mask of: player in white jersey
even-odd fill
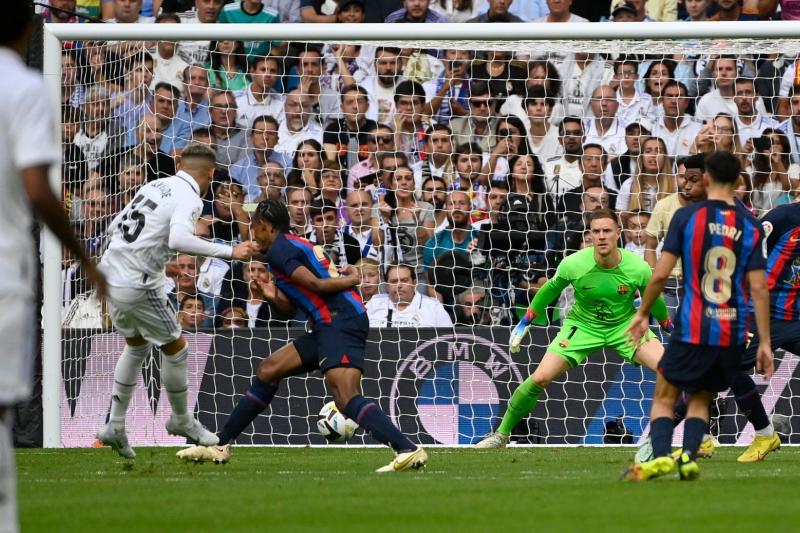
[[[101,275],[87,258],[82,247],[71,231],[69,220],[49,185],[48,170],[60,158],[60,150],[56,142],[55,120],[50,107],[51,100],[40,73],[27,68],[22,60],[32,33],[33,6],[29,0],[4,0],[0,22],[0,157],[0,282],[0,338],[2,342],[0,353],[0,533],[18,531],[13,443],[12,434],[13,420],[12,407],[30,396],[35,346],[34,340],[39,324],[35,313],[37,258],[32,232],[33,226],[33,212],[80,262],[88,279],[95,284],[99,297],[105,295],[105,286]]]
[[[153,181],[141,187],[134,198],[109,225],[109,243],[99,266],[108,279],[108,305],[111,318],[117,331],[126,338],[126,346],[115,368],[109,421],[98,432],[97,438],[124,457],[134,459],[135,453],[128,442],[125,430],[125,416],[143,362],[153,344],[162,351],[161,379],[172,408],[172,415],[166,425],[167,433],[183,436],[202,445],[215,445],[218,438],[202,426],[187,409],[188,372],[187,367],[188,349],[174,312],[168,303],[165,291],[165,266],[174,251],[193,255],[242,260],[248,259],[259,250],[255,242],[246,242],[234,246],[217,244],[194,236],[195,225],[203,208],[202,200],[211,182],[215,167],[215,151],[206,145],[193,143],[183,149],[177,175]]]

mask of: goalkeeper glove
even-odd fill
[[[538,315],[533,309],[529,308],[525,315],[515,327],[512,332],[509,342],[509,351],[512,353],[518,353],[520,350],[520,346],[523,339],[528,332],[529,329],[532,322]]]
[[[660,322],[659,323],[661,329],[668,333],[671,333],[674,329],[674,325],[670,318],[668,316],[667,318]]]

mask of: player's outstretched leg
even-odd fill
[[[331,389],[337,408],[347,416],[371,434],[373,438],[384,444],[391,446],[397,456],[387,465],[375,471],[380,473],[400,471],[423,468],[427,461],[427,454],[423,449],[412,442],[397,428],[375,402],[364,397],[360,393],[361,370],[353,367],[334,367],[325,372],[326,381]]]
[[[569,369],[570,365],[562,356],[549,352],[544,357],[532,375],[520,384],[514,392],[498,429],[476,444],[477,448],[487,449],[505,447],[514,427],[533,410],[541,393],[552,381]]]
[[[126,413],[144,360],[151,350],[151,344],[140,337],[126,339],[126,345],[116,364],[114,374],[114,382],[112,388],[112,397],[109,420],[98,432],[97,439],[109,446],[120,455],[125,458],[134,459],[136,454],[129,444],[125,429]]]
[[[762,460],[771,452],[779,448],[781,443],[780,438],[770,422],[762,402],[761,397],[751,376],[747,372],[741,371],[735,377],[731,388],[738,408],[747,418],[753,426],[756,433],[754,440],[745,452],[737,458],[737,462],[756,462]]]
[[[260,365],[248,391],[240,398],[218,435],[219,441],[217,445],[209,446],[195,446],[179,451],[177,457],[189,461],[201,462],[206,461],[212,461],[216,463],[226,463],[230,458],[230,444],[269,405],[278,389],[280,382],[283,378],[302,372],[303,366],[302,361],[294,343],[290,343],[261,361]]]
[[[167,433],[174,435],[183,436],[197,444],[208,446],[217,444],[218,440],[217,436],[205,428],[187,409],[188,379],[188,347],[184,339],[182,337],[162,347],[161,381],[166,391],[172,410],[172,414],[166,425]]]

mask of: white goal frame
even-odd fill
[[[237,40],[277,40],[323,42],[404,41],[418,48],[418,41],[489,41],[500,42],[523,41],[594,41],[635,39],[640,41],[657,40],[800,40],[800,21],[749,21],[745,22],[728,22],[600,23],[537,24],[533,23],[473,24],[244,24],[45,24],[43,70],[55,116],[59,118],[61,68],[60,64],[61,42],[67,40],[137,41],[152,40],[216,40],[233,38]],[[43,412],[43,443],[46,448],[61,448],[60,402],[62,382],[61,361],[61,245],[50,231],[43,230],[42,238],[43,264],[42,348],[43,370],[42,394]],[[58,166],[52,166],[50,173],[50,185],[58,195],[61,190],[61,174]],[[60,127],[55,132],[60,144]]]

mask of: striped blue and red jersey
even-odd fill
[[[770,293],[770,303],[771,317],[780,320],[800,320],[800,298],[797,293],[800,289],[800,204],[793,203],[777,207],[768,212],[762,219],[767,246],[767,280]]]
[[[668,252],[681,259],[684,282],[684,294],[680,304],[671,338],[694,345],[725,346],[744,345],[748,326],[749,293],[747,287],[747,272],[766,269],[766,255],[761,224],[750,212],[738,205],[730,205],[720,200],[706,200],[678,210],[670,223],[662,252]]]
[[[280,234],[271,245],[266,255],[269,267],[275,278],[276,285],[297,307],[301,308],[312,321],[319,323],[330,323],[334,317],[346,318],[359,315],[367,311],[357,291],[349,290],[328,294],[317,294],[291,281],[291,274],[299,267],[304,267],[317,277],[323,279],[339,276],[337,269],[326,256],[321,246],[314,245],[306,239],[289,234]]]

